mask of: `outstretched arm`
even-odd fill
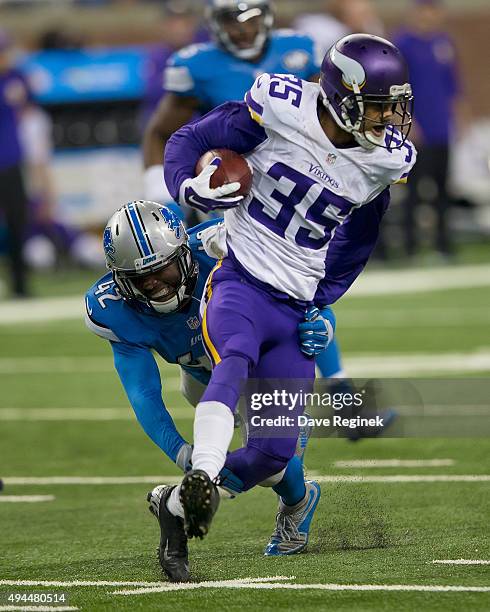
[[[178,455],[183,446],[187,444],[177,430],[171,416],[167,410],[162,399],[162,391],[160,375],[156,362],[150,350],[142,347],[134,346],[119,342],[111,342],[114,355],[114,361],[116,369],[138,420],[146,433],[161,450],[174,462],[183,468],[178,461]]]

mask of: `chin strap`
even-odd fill
[[[364,105],[359,86],[355,78],[352,83],[352,87],[359,110],[358,118],[354,126],[346,110],[344,100],[340,105],[342,117],[339,116],[320,85],[323,103],[331,115],[337,125],[343,130],[352,134],[359,145],[368,150],[374,149],[378,144],[369,139],[367,134],[360,131],[362,123],[362,119],[364,112]]]

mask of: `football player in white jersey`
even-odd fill
[[[295,331],[307,307],[314,305],[320,309],[339,300],[362,271],[375,245],[381,220],[389,204],[391,184],[405,181],[415,161],[416,151],[407,138],[411,122],[412,93],[406,64],[398,49],[385,39],[359,33],[340,39],[324,57],[319,85],[288,75],[264,74],[258,78],[241,103],[229,102],[175,133],[166,145],[165,178],[174,199],[202,210],[225,209],[228,257],[219,262],[208,281],[203,310],[203,337],[214,368],[210,382],[195,412],[193,468],[169,497],[168,509],[184,518],[187,537],[206,535],[219,502],[214,482],[225,461],[243,479],[246,489],[281,472],[294,452],[298,427],[268,428],[266,422],[249,439],[246,447],[226,455],[233,431],[233,415],[243,379],[281,379],[288,385],[295,379],[314,380],[314,362],[299,350]],[[254,170],[252,193],[246,198],[234,196],[238,183],[210,188],[210,178],[221,161],[217,158],[195,178],[195,163],[206,150],[225,147],[244,155]],[[293,515],[310,502],[306,494],[294,507],[280,507],[281,520]],[[275,405],[261,410],[262,417],[280,415],[289,409]]]

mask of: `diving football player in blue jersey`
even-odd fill
[[[86,294],[86,325],[97,335],[110,341],[114,355],[115,366],[138,420],[149,437],[184,471],[189,470],[192,447],[181,436],[163,402],[160,374],[152,350],[167,362],[181,365],[181,392],[192,405],[197,405],[210,378],[211,366],[203,347],[199,307],[207,277],[220,255],[218,234],[222,226],[220,221],[212,220],[186,231],[182,223],[168,208],[153,202],[139,201],[126,204],[113,215],[104,231],[103,244],[108,267],[111,271],[96,282]],[[287,527],[275,531],[266,549],[266,555],[294,554],[306,548],[311,521],[320,496],[318,483],[304,481],[301,459],[296,455],[283,470],[259,484],[272,487],[281,499],[282,509],[279,514]],[[161,540],[159,549],[160,563],[171,580],[181,581],[189,578],[186,542],[181,518],[173,516],[168,510],[176,511],[175,487],[161,486],[155,488],[149,495],[150,508],[161,524]],[[314,320],[300,324],[300,333],[314,325],[320,326],[314,342],[325,346],[333,336],[333,316],[327,327],[321,315],[311,312],[306,318]],[[220,475],[220,485],[229,491],[237,493],[250,488],[249,481],[258,482],[253,475],[238,478],[226,464]],[[312,335],[308,335],[302,348],[309,351]]]

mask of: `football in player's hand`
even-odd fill
[[[217,157],[221,159],[221,164],[211,177],[210,185],[212,189],[228,183],[239,182],[241,186],[238,191],[229,195],[233,196],[238,195],[246,196],[250,192],[252,185],[252,172],[251,168],[245,159],[239,154],[231,150],[225,149],[214,149],[203,154],[197,163],[195,171],[197,176],[213,159]]]

